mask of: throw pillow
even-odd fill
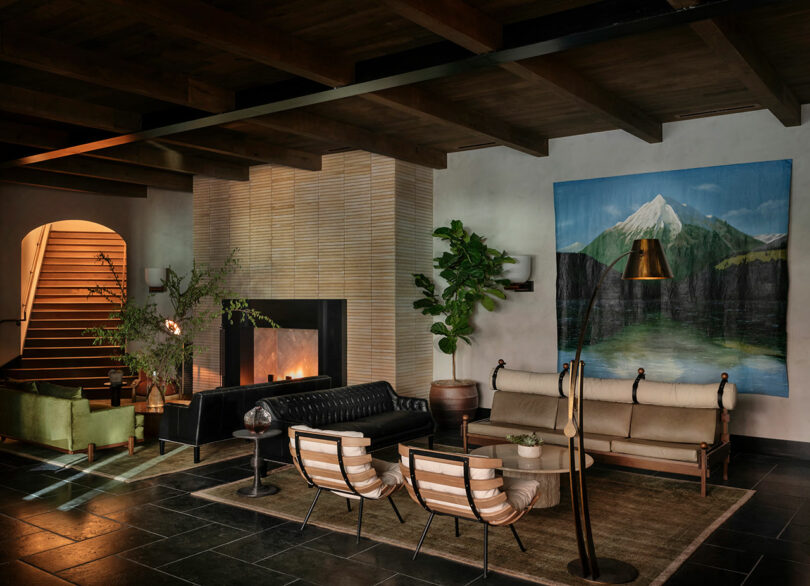
[[[82,398],[82,387],[69,387],[43,381],[37,383],[36,387],[41,395],[73,400]]]
[[[32,393],[37,394],[37,388],[34,382],[25,381],[21,381],[13,379],[7,379],[1,383],[1,384],[7,388],[19,391]]]

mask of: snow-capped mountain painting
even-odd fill
[[[604,281],[589,328],[583,353],[587,375],[610,378],[633,378],[638,367],[646,368],[648,379],[687,382],[711,382],[719,380],[720,373],[727,371],[741,392],[788,396],[785,362],[787,290],[787,238],[791,161],[764,162],[555,183],[558,273],[557,292],[559,363],[573,359],[583,310],[601,274],[611,262],[630,249],[635,238],[658,238],[675,276],[672,281],[638,282],[620,280],[625,261],[620,261]]]

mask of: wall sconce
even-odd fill
[[[166,268],[153,268],[145,268],[145,280],[150,293],[163,292],[167,289],[163,284],[163,280],[165,280],[167,273]]]
[[[508,254],[517,261],[515,264],[505,264],[502,277],[510,280],[511,284],[505,287],[506,290],[517,292],[533,292],[533,281],[530,280],[532,268],[532,255],[526,255]]]

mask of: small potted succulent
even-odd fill
[[[542,449],[543,440],[534,433],[529,434],[509,435],[505,437],[510,442],[517,445],[518,456],[525,458],[540,458]]]

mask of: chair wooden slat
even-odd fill
[[[336,454],[330,454],[306,450],[302,450],[300,454],[303,459],[310,460],[337,465],[340,465]],[[369,453],[361,456],[343,456],[343,462],[345,466],[354,466],[368,464],[372,462],[372,457]],[[294,457],[296,453],[294,448],[291,445],[291,453]]]
[[[349,437],[318,431],[318,435],[340,438],[341,442],[344,447],[366,447],[370,446],[371,438],[365,437]],[[309,437],[303,437],[299,438],[302,442],[307,441],[326,444],[330,444],[334,445],[336,443],[334,440]],[[297,433],[305,434],[308,433],[316,433],[302,430],[295,430],[291,428],[289,430],[289,437],[294,439]]]
[[[462,456],[467,458],[469,463],[469,468],[500,468],[502,465],[502,460],[497,458],[484,458],[475,456],[471,457],[464,454],[445,452],[441,452],[433,450],[432,453],[436,453],[436,457],[416,455],[416,459],[420,459],[434,462],[444,464],[462,466],[461,462],[441,458],[442,454],[454,457]],[[398,446],[399,455],[408,458],[411,447],[400,443]],[[415,448],[420,450],[423,448]]]
[[[415,474],[417,481],[424,481],[462,489],[465,487],[464,478],[459,476],[451,476],[446,474],[421,470],[417,469]],[[503,477],[497,477],[488,479],[472,479],[470,482],[471,489],[475,491],[484,490],[489,490],[503,486]],[[410,473],[408,467],[401,464],[404,468],[403,475],[409,477]]]

